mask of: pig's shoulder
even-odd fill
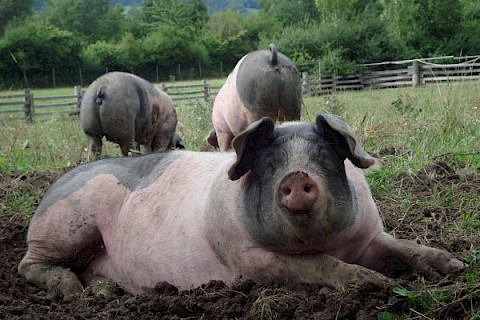
[[[348,158],[345,162],[345,169],[347,177],[350,183],[355,189],[357,193],[357,196],[367,195],[370,194],[370,188],[367,180],[365,174],[366,170],[356,167]],[[366,169],[369,170],[371,169]]]

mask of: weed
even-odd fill
[[[402,115],[412,115],[417,116],[418,114],[421,110],[417,109],[414,105],[414,102],[412,96],[411,97],[408,93],[400,95],[397,99],[396,99],[391,102],[392,107],[399,113]]]
[[[464,212],[463,215],[464,225],[463,223],[463,228],[469,232],[474,233],[474,232],[478,232],[479,229],[480,231],[480,213],[477,211],[474,211],[470,212]]]
[[[259,295],[253,304],[250,313],[255,319],[269,320],[281,318],[285,318],[285,314],[282,314],[280,310],[285,307],[288,308],[288,305],[294,300],[305,303],[307,301],[304,297],[298,298],[291,293],[287,290],[283,289],[264,289]]]
[[[343,115],[343,110],[344,106],[342,102],[334,95],[323,96],[323,112],[330,113],[338,115]]]
[[[251,311],[250,310],[251,315],[258,319],[267,320],[273,319],[277,319],[279,315],[275,310],[278,302],[276,295],[271,294],[271,290],[265,288],[261,293],[254,303],[253,303]]]

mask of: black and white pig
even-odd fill
[[[82,165],[65,174],[48,190],[31,221],[28,233],[28,251],[17,269],[26,279],[48,290],[57,290],[65,295],[81,291],[88,282],[117,284],[132,294],[148,293],[158,282],[166,281],[184,290],[195,287],[214,279],[231,283],[240,277],[260,282],[314,283],[336,288],[369,282],[388,283],[388,278],[382,275],[399,267],[398,260],[424,274],[448,273],[463,269],[465,264],[446,251],[395,238],[385,232],[362,169],[373,165],[376,161],[367,154],[346,123],[335,115],[319,114],[315,123],[289,122],[276,127],[270,118],[257,120],[233,140],[233,152],[166,151],[133,158],[106,159]]]
[[[253,122],[263,117],[269,117],[274,120],[287,121],[300,120],[302,103],[300,74],[294,62],[282,53],[278,52],[274,44],[270,44],[269,49],[253,51],[241,58],[216,96],[212,112],[212,121],[214,128],[206,139],[209,144],[222,150],[227,150],[231,148],[231,143],[235,136],[243,131]]]
[[[175,144],[182,139],[174,133],[177,125],[177,118],[172,99],[164,92],[156,88],[153,84],[142,78],[126,72],[111,72],[101,76],[91,83],[83,95],[80,110],[80,124],[89,141],[89,148],[94,157],[98,159],[102,151],[102,139],[105,135],[107,140],[119,144],[122,154],[127,156],[134,142],[142,146],[144,154],[160,149],[180,147],[184,144]]]

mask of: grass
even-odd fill
[[[434,284],[420,283],[414,289],[399,287],[394,290],[395,299],[403,303],[401,310],[397,310],[398,305],[388,307],[377,315],[379,319],[434,318],[449,308],[454,308],[470,319],[480,319],[480,280],[479,261],[480,207],[479,186],[468,182],[468,177],[478,177],[480,170],[480,82],[468,82],[426,87],[340,93],[334,95],[304,98],[303,120],[313,122],[318,112],[329,112],[341,115],[355,131],[367,150],[374,155],[381,155],[381,168],[367,173],[375,199],[380,202],[395,207],[390,211],[398,215],[382,218],[398,223],[387,226],[400,237],[405,230],[422,238],[423,227],[440,228],[442,235],[437,242],[447,245],[454,239],[463,239],[468,243],[474,244],[465,253],[465,260],[469,262],[470,267],[458,280],[447,284],[442,283]],[[0,174],[7,175],[15,172],[25,174],[45,170],[59,174],[65,169],[91,160],[86,152],[87,142],[75,116],[61,116],[51,120],[31,125],[20,122],[0,121]],[[176,103],[179,122],[178,131],[184,139],[188,150],[205,150],[205,138],[211,128],[211,104],[199,103],[191,104]],[[31,215],[42,194],[15,185],[16,179],[0,201],[0,214],[18,212]],[[266,296],[258,300],[252,310],[256,317],[273,320],[277,315],[274,308],[279,299]],[[455,174],[466,178],[457,183],[446,184],[432,175],[442,173],[430,169],[441,161],[455,168]],[[44,96],[72,94],[73,88],[42,90],[35,94]],[[120,156],[119,147],[106,141],[103,154],[110,157]],[[413,190],[421,190],[428,179],[428,194],[419,197]]]

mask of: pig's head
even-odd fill
[[[241,199],[242,220],[251,236],[261,245],[284,252],[301,253],[318,250],[329,238],[355,223],[356,202],[355,192],[346,175],[344,161],[348,159],[359,168],[368,168],[376,161],[366,153],[350,128],[341,118],[333,115],[318,114],[315,124],[292,122],[276,127],[270,118],[264,118],[254,123],[234,139],[232,144],[237,156],[236,161],[229,170],[228,175],[231,180],[242,179],[243,188]]]

